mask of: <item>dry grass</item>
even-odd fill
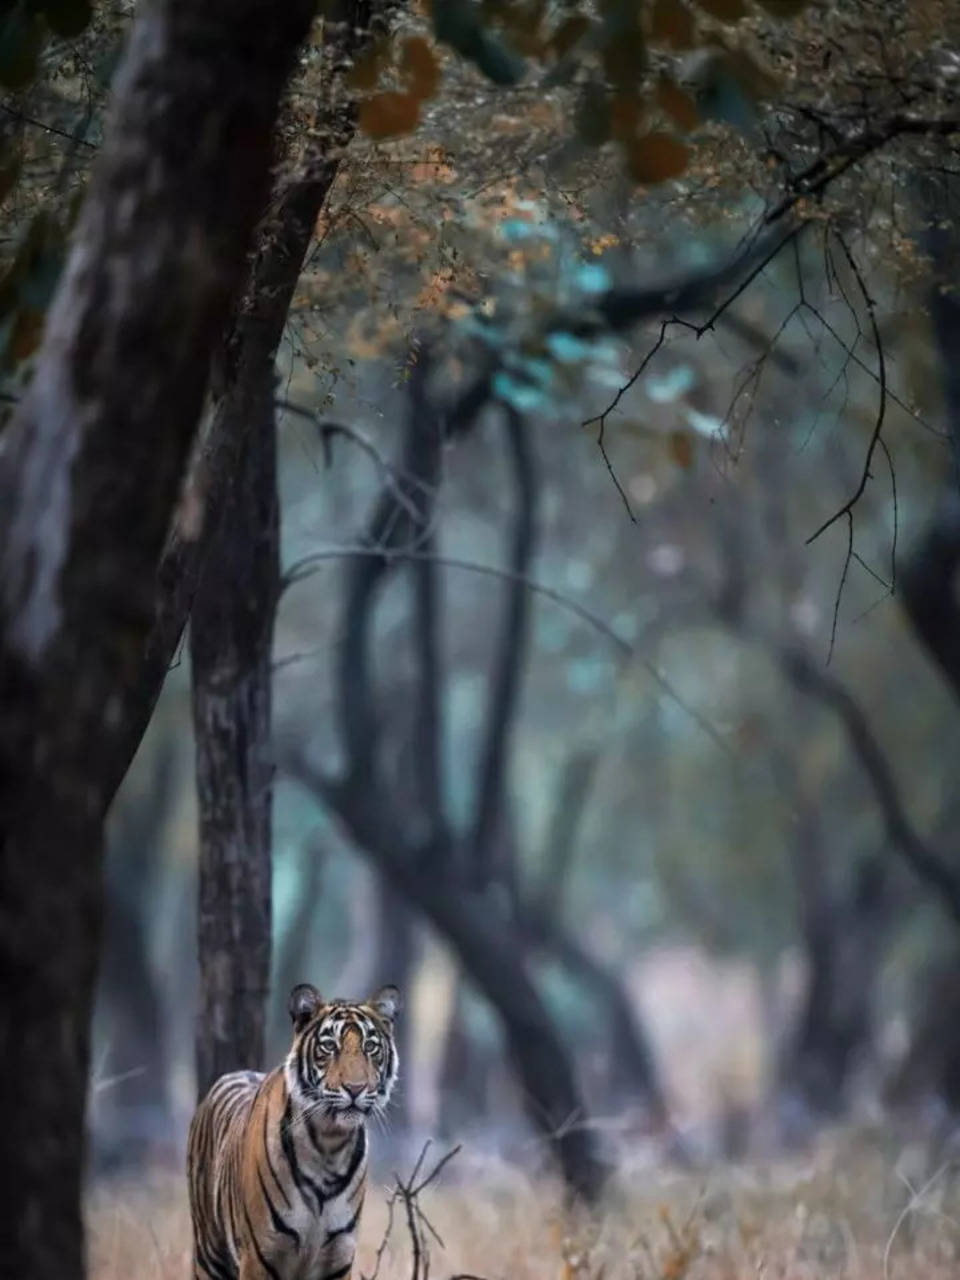
[[[513,1167],[463,1152],[419,1198],[444,1247],[430,1237],[429,1275],[440,1280],[466,1273],[491,1280],[736,1280],[746,1277],[785,1278],[848,1277],[852,1280],[944,1280],[957,1275],[960,1252],[960,1171],[946,1164],[934,1168],[922,1150],[886,1153],[879,1143],[829,1142],[808,1160],[727,1168],[696,1175],[647,1169],[621,1172],[596,1220],[564,1217],[558,1187],[543,1179],[534,1180]],[[91,1195],[88,1212],[92,1280],[181,1280],[189,1275],[189,1227],[182,1180],[166,1173],[138,1183],[98,1187]],[[386,1224],[388,1188],[371,1188],[355,1276],[370,1277]],[[403,1212],[398,1212],[377,1280],[411,1280],[411,1249]]]

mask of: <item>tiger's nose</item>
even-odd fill
[[[350,1083],[344,1082],[343,1087],[345,1090],[354,1101],[364,1092],[366,1087],[364,1083]]]

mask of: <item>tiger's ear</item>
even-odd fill
[[[396,1015],[402,1007],[402,1001],[400,993],[397,987],[393,985],[386,985],[378,990],[369,1000],[368,1004],[388,1022],[392,1023]]]
[[[288,1007],[295,1031],[300,1032],[315,1015],[322,1003],[320,992],[313,985],[305,983],[294,986],[290,995]]]

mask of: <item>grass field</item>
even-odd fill
[[[417,1199],[430,1224],[421,1228],[430,1255],[416,1280],[441,1280],[464,1275],[494,1280],[735,1280],[745,1276],[794,1280],[831,1276],[863,1280],[945,1280],[960,1275],[960,1164],[934,1159],[923,1148],[847,1139],[824,1140],[817,1152],[801,1160],[722,1167],[710,1172],[680,1173],[646,1167],[620,1170],[600,1211],[592,1218],[564,1215],[558,1187],[545,1179],[534,1180],[514,1167],[463,1151]],[[92,1280],[189,1277],[189,1225],[182,1178],[166,1173],[94,1188],[89,1201],[89,1248]],[[372,1185],[353,1280],[373,1276],[387,1221],[389,1186]],[[412,1253],[406,1217],[400,1202],[376,1280],[413,1280]]]

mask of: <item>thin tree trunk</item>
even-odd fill
[[[270,730],[271,654],[274,616],[279,589],[274,363],[294,291],[321,210],[355,127],[354,104],[334,78],[318,118],[318,137],[301,173],[282,190],[261,234],[247,298],[218,353],[213,378],[217,401],[207,452],[200,458],[198,485],[214,494],[214,507],[206,516],[216,521],[191,616],[194,727],[197,745],[197,786],[201,836],[198,935],[201,992],[196,1038],[198,1092],[202,1095],[223,1071],[261,1065],[264,1056],[271,953],[271,775],[264,765]],[[368,0],[346,0],[331,50],[341,62],[353,56],[369,37],[374,10]],[[236,471],[231,487],[222,478]]]
[[[264,1061],[266,1003],[270,982],[272,770],[267,759],[271,721],[271,654],[280,571],[272,360],[262,366],[259,389],[246,409],[240,465],[210,546],[190,625],[193,715],[200,841],[198,911],[200,1002],[196,1032],[197,1089],[201,1097],[221,1073],[242,1068],[258,1069]]]
[[[99,154],[70,257],[50,313],[33,380],[7,433],[0,463],[0,900],[0,1111],[0,1157],[6,1188],[0,1213],[0,1274],[23,1280],[76,1280],[84,1273],[80,1197],[91,1006],[101,927],[103,814],[109,795],[104,771],[135,702],[140,660],[154,612],[154,576],[200,411],[212,352],[241,281],[251,234],[265,199],[279,97],[314,10],[309,1],[168,1],[145,6],[135,22],[104,147]]]
[[[960,273],[960,236],[955,219],[960,195],[960,183],[953,174],[914,174],[912,181],[913,195],[925,225],[919,237],[923,249],[931,256],[934,272],[930,295],[930,309],[934,335],[942,356],[946,423],[952,455],[952,473],[948,487],[901,575],[904,605],[918,637],[956,696],[960,699],[960,598],[957,591],[957,578],[960,567],[960,361],[956,358],[960,339],[960,301],[955,290]]]

